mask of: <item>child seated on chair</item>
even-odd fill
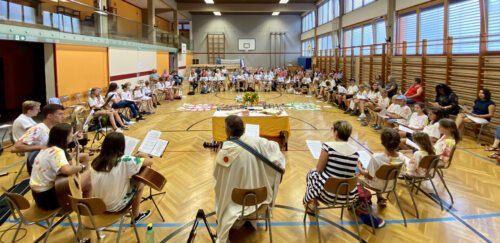
[[[461,138],[456,124],[453,120],[444,118],[439,121],[439,130],[442,136],[434,145],[434,150],[435,148],[436,155],[440,156],[440,161],[438,165],[442,166],[447,165],[450,161],[452,155],[451,153],[454,148]]]
[[[382,131],[381,138],[381,142],[385,149],[384,152],[374,153],[366,169],[358,165],[359,173],[365,177],[364,182],[371,187],[376,189],[383,190],[385,185],[386,181],[378,178],[375,175],[377,171],[381,166],[385,164],[392,165],[403,163],[405,162],[405,157],[401,152],[397,152],[400,142],[400,138],[398,133],[395,129],[387,128]],[[381,194],[377,194],[378,204],[382,206],[386,206],[386,200]],[[389,181],[386,190],[391,190],[393,185],[393,181]]]
[[[132,175],[138,174],[142,167],[149,166],[153,164],[152,160],[140,154],[136,157],[124,155],[125,147],[125,139],[123,134],[114,132],[107,135],[103,141],[100,154],[94,159],[91,166],[90,177],[92,188],[92,196],[102,199],[106,206],[106,210],[110,212],[118,212],[122,210],[127,206],[131,204],[131,208],[135,223],[139,223],[151,215],[151,211],[147,210],[142,212],[139,211],[140,203],[142,198],[143,188],[142,184],[132,179]],[[112,191],[110,187],[104,185],[113,185]]]
[[[425,176],[426,171],[419,168],[420,161],[426,156],[431,155],[435,155],[434,147],[433,147],[432,143],[428,134],[422,132],[418,132],[413,135],[413,141],[418,145],[419,149],[412,154],[410,150],[410,160],[406,160],[403,170],[402,169],[403,173],[408,175],[415,176]]]

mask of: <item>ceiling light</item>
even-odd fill
[[[279,3],[280,4],[287,4],[289,0],[280,0]]]
[[[214,4],[214,1],[212,0],[205,0],[205,3],[208,4]]]
[[[221,16],[221,12],[217,11],[214,11],[213,14],[217,16]]]
[[[279,12],[274,12],[273,11],[272,16],[277,16],[281,13]]]

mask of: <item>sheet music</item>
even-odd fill
[[[260,127],[259,125],[251,124],[246,124],[245,127],[245,134],[249,136],[256,137],[260,137]]]
[[[306,140],[306,143],[314,159],[319,159],[321,152],[321,141],[319,140]]]
[[[415,143],[409,139],[406,139],[406,144],[409,146],[418,150],[421,148]]]
[[[364,169],[368,168],[368,166],[372,158],[371,154],[368,152],[364,150],[360,150],[362,151],[357,151],[359,155],[359,159]]]
[[[83,130],[86,132],[88,132],[88,124],[91,118],[95,112],[93,109],[91,109],[89,114],[86,119],[83,125]]]
[[[126,136],[125,137],[125,150],[124,155],[128,155],[128,156],[132,155],[133,152],[137,146],[139,144],[140,140],[132,137]]]
[[[169,142],[166,140],[158,139],[156,144],[150,154],[150,155],[158,157],[161,157]]]
[[[414,132],[413,130],[409,128],[402,125],[401,124],[398,128],[399,130],[407,133],[413,134]]]
[[[466,117],[474,122],[478,124],[485,124],[489,122],[486,119],[472,116],[473,115],[466,114]]]
[[[160,157],[163,152],[163,151],[168,143],[168,141],[162,140],[163,142],[160,141],[161,132],[156,130],[152,130],[147,133],[147,134],[139,148],[138,151],[143,153]],[[156,151],[161,149],[162,147],[163,145],[163,150],[159,151]],[[162,143],[156,147],[158,143]],[[156,155],[156,154],[160,154],[161,155]]]

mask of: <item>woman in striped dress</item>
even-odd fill
[[[342,178],[349,178],[355,176],[355,172],[357,165],[359,156],[355,148],[347,143],[352,131],[352,125],[346,121],[336,121],[332,128],[335,141],[333,142],[327,142],[323,144],[321,154],[316,169],[309,172],[307,176],[307,187],[303,202],[306,206],[310,203],[317,203],[316,200],[320,201],[327,204],[333,204],[334,202],[335,194],[328,193],[324,189],[324,185],[327,179],[331,177]],[[352,200],[356,200],[357,196],[357,189],[350,192],[349,198]],[[337,203],[346,203],[346,197],[337,197]]]

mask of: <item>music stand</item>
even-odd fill
[[[205,225],[210,237],[212,242],[215,243],[216,241],[216,235],[212,233],[212,232],[206,218],[208,218],[207,217],[203,209],[198,209],[195,220],[194,220],[192,229],[191,230],[187,242],[190,243],[194,242],[194,240],[196,236],[196,230],[199,224],[199,221],[202,220]]]

